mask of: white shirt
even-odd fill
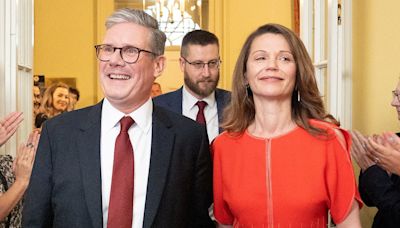
[[[151,99],[150,99],[136,110],[129,114],[135,122],[128,131],[134,153],[134,186],[133,209],[133,219],[132,228],[141,228],[143,225],[144,211],[148,178],[151,151],[152,127],[152,120],[153,104]],[[101,167],[102,189],[102,201],[103,223],[103,227],[107,227],[109,202],[110,195],[113,165],[115,142],[120,130],[119,120],[126,115],[112,106],[109,101],[105,98],[102,106],[101,125],[101,144],[100,149]]]
[[[208,137],[210,144],[214,138],[219,135],[219,128],[218,115],[217,104],[215,98],[215,90],[209,96],[201,99],[207,103],[207,106],[205,106],[204,113],[206,121]],[[196,104],[199,100],[187,91],[187,89],[183,85],[182,94],[182,114],[187,117],[195,120],[199,109]]]

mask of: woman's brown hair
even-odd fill
[[[69,90],[69,86],[66,84],[61,82],[57,82],[52,84],[45,90],[41,101],[41,105],[39,109],[39,113],[43,113],[47,115],[48,118],[50,118],[58,114],[58,111],[55,110],[53,104],[53,95],[56,89],[62,87],[60,88],[65,88],[68,90]]]
[[[255,108],[252,93],[245,80],[246,66],[248,59],[251,46],[255,38],[267,33],[278,34],[283,36],[289,45],[296,65],[296,76],[295,89],[293,89],[291,106],[292,118],[297,125],[303,128],[311,134],[316,135],[325,135],[327,131],[312,126],[309,122],[310,119],[314,119],[332,123],[338,125],[340,124],[333,116],[327,113],[323,105],[323,102],[318,89],[315,77],[314,67],[305,47],[303,43],[293,31],[279,24],[267,24],[260,27],[249,36],[245,42],[238,57],[233,74],[232,91],[230,104],[224,109],[224,120],[221,126],[230,133],[235,135],[243,133],[254,120],[255,116]],[[298,93],[302,97],[298,102]]]

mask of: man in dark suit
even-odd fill
[[[140,10],[123,9],[117,11],[106,20],[107,30],[102,44],[96,46],[96,54],[99,61],[99,76],[105,99],[96,105],[55,117],[44,124],[31,179],[24,206],[23,227],[108,227],[133,228],[168,227],[174,228],[199,227],[213,227],[207,211],[212,202],[212,176],[211,161],[207,136],[205,129],[182,116],[153,105],[149,95],[153,82],[163,71],[165,59],[163,55],[166,36],[158,28],[157,21]]]
[[[219,54],[219,45],[218,38],[212,33],[202,30],[195,30],[186,34],[182,42],[181,48],[180,67],[184,75],[184,85],[180,89],[154,98],[154,103],[158,105],[198,121],[199,113],[204,114],[205,119],[200,121],[206,124],[210,143],[221,131],[219,125],[222,120],[222,115],[225,105],[229,102],[230,94],[228,91],[216,88],[219,80],[219,69],[221,62]],[[200,100],[206,107],[198,106]]]

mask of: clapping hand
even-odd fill
[[[400,176],[400,138],[395,134],[391,132],[385,132],[381,136],[368,139],[368,146],[370,149],[371,155],[374,159],[377,164],[388,172],[393,173]]]
[[[23,120],[22,112],[13,112],[9,114],[5,117],[6,118],[0,120],[0,146],[1,146],[6,142],[7,142],[10,137],[14,134],[19,126],[19,125]]]
[[[40,138],[39,131],[35,130],[34,131],[30,133],[29,137],[26,143],[19,146],[16,159],[15,160],[13,164],[13,169],[16,177],[16,181],[19,181],[25,184],[28,184],[30,179],[31,174],[34,161],[37,148],[39,139]]]
[[[352,156],[360,167],[363,172],[371,166],[375,164],[373,160],[371,159],[369,154],[370,154],[369,150],[367,146],[368,142],[367,137],[364,136],[359,132],[355,130],[354,131],[350,131],[352,137],[352,141],[351,154]]]

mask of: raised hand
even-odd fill
[[[371,159],[369,155],[370,153],[367,147],[367,138],[364,136],[359,132],[355,130],[354,131],[350,131],[352,137],[352,141],[351,154],[352,156],[360,167],[363,172],[371,166],[375,164]]]
[[[31,174],[34,161],[37,148],[40,135],[39,136],[39,131],[35,130],[29,135],[28,141],[24,144],[20,145],[17,154],[17,156],[14,162],[13,167],[16,178],[16,180],[25,184],[28,184],[30,179]]]
[[[5,117],[6,118],[0,120],[0,146],[1,146],[6,142],[7,142],[10,137],[14,134],[19,126],[19,125],[23,120],[22,112],[13,112],[9,114]]]
[[[377,164],[384,169],[389,172],[400,176],[400,138],[395,134],[391,132],[384,132],[379,138],[380,140],[369,139],[369,147],[371,147],[371,156],[374,157]]]

